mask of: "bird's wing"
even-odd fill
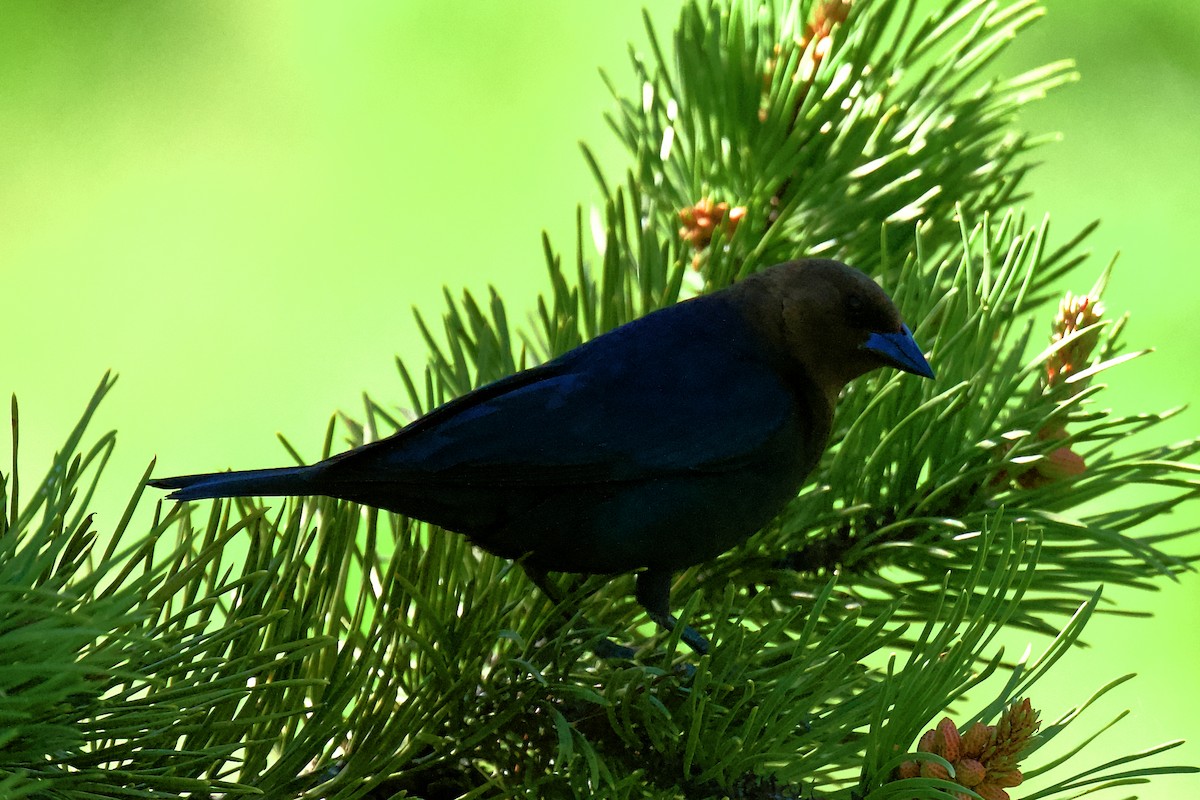
[[[795,398],[755,344],[751,331],[739,315],[720,304],[692,301],[660,311],[594,340],[552,362],[484,386],[433,411],[390,438],[347,454],[337,468],[355,479],[421,483],[424,479],[496,486],[624,481],[684,472],[738,469],[790,421]]]

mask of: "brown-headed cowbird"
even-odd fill
[[[184,476],[150,481],[180,500],[237,496],[326,495],[404,514],[467,535],[474,544],[501,557],[518,559],[534,581],[554,597],[545,572],[612,574],[638,570],[635,595],[654,621],[670,629],[669,588],[673,572],[710,559],[740,543],[774,517],[797,492],[825,450],[839,393],[848,381],[878,367],[889,366],[929,378],[934,374],[887,294],[866,275],[837,261],[812,259],[781,264],[749,276],[729,288],[666,307],[606,333],[550,361],[479,388],[437,408],[392,435],[310,466]],[[683,640],[702,653],[704,638],[687,628]]]

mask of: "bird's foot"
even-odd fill
[[[670,573],[649,569],[637,574],[635,597],[645,610],[652,621],[670,633],[681,627],[676,618],[669,613]],[[689,626],[683,625],[680,631],[680,639],[701,657],[709,652],[710,646],[706,639]]]
[[[634,649],[630,647],[618,644],[607,638],[601,638],[592,647],[593,653],[599,658],[603,660],[633,660],[635,655]]]
[[[686,644],[697,654],[702,656],[709,653],[711,646],[707,639],[689,626],[684,624],[680,639]]]
[[[674,632],[678,627],[680,631],[679,638],[683,642],[698,655],[706,655],[710,650],[710,644],[707,639],[697,632],[691,626],[685,625],[680,626],[678,621],[672,614],[664,614],[654,611],[648,611],[648,616],[657,624],[668,632]]]
[[[680,663],[673,667],[674,673],[681,678],[686,683],[690,683],[694,678],[697,670],[693,664],[687,663]]]

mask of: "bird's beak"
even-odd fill
[[[898,369],[930,379],[934,378],[934,373],[906,325],[902,325],[900,332],[890,333],[871,333],[862,347],[881,356],[891,365]]]

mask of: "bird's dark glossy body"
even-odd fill
[[[467,535],[476,545],[505,558],[521,558],[530,572],[618,573],[642,568],[638,599],[655,596],[657,618],[666,616],[666,587],[671,572],[710,559],[743,541],[772,518],[799,489],[826,447],[838,392],[849,379],[885,364],[933,377],[887,296],[863,274],[831,260],[777,265],[726,290],[667,307],[607,333],[547,363],[480,388],[425,415],[392,436],[307,467],[187,476],[151,482],[180,499],[253,495],[324,494],[402,513]]]

